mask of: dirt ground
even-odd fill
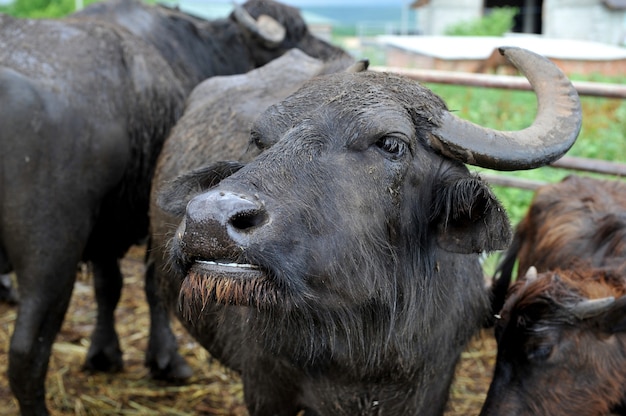
[[[125,283],[122,298],[117,310],[117,326],[124,354],[125,370],[118,374],[91,374],[81,371],[81,366],[88,349],[89,337],[94,325],[96,313],[90,275],[79,273],[69,311],[53,348],[46,384],[48,406],[53,416],[112,415],[200,415],[222,415],[247,416],[242,400],[242,386],[235,375],[226,371],[217,363],[174,321],[174,329],[178,335],[181,351],[195,371],[194,376],[185,385],[172,385],[152,380],[143,364],[149,324],[148,309],[143,291],[143,260],[144,247],[138,246],[133,248],[122,262]],[[490,331],[485,331],[473,340],[464,353],[458,368],[446,416],[477,415],[485,397],[495,359],[495,343]],[[18,415],[17,403],[10,392],[6,375],[9,340],[16,315],[16,308],[0,303],[0,415]]]

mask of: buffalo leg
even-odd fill
[[[114,313],[121,295],[123,280],[116,257],[102,258],[93,260],[93,268],[95,295],[98,309],[96,326],[92,334],[91,343],[84,366],[88,370],[115,372],[121,371],[123,367],[122,353],[120,348],[118,336],[115,330],[115,318]]]
[[[39,266],[35,260],[26,267],[16,268],[20,287],[29,288],[22,292],[14,331],[10,341],[8,374],[11,388],[19,403],[22,415],[48,415],[45,403],[45,381],[52,345],[56,336],[59,331],[69,304],[75,278],[76,263],[59,268],[51,268],[55,273],[40,274],[29,265]]]
[[[0,274],[0,302],[5,302],[9,304],[14,305],[18,303],[18,295],[17,291],[13,285],[12,279],[10,274]]]
[[[145,280],[145,290],[150,309],[150,334],[147,354],[146,355],[146,365],[150,370],[153,377],[157,379],[162,379],[175,381],[189,378],[192,374],[192,370],[188,365],[182,356],[178,353],[178,347],[176,339],[171,329],[170,322],[170,315],[166,306],[160,296],[157,286],[155,272],[156,267],[153,261],[149,261],[147,265]]]
[[[18,303],[18,294],[13,284],[10,273],[8,274],[12,269],[12,267],[8,260],[7,256],[3,248],[0,239],[0,302],[5,302],[13,305]]]

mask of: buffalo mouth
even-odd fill
[[[211,304],[260,307],[277,304],[280,293],[275,284],[270,278],[268,273],[259,266],[251,264],[204,260],[195,260],[191,265],[182,284],[179,296],[179,304],[184,317],[191,318],[200,314]]]

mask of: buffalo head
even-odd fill
[[[496,321],[496,336],[498,343],[498,354],[494,375],[481,415],[563,415],[597,415],[612,414],[624,400],[626,345],[626,305],[624,264],[622,259],[620,268],[583,268],[576,270],[562,270],[539,273],[532,266],[525,277],[512,286],[507,300]]]

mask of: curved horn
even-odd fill
[[[614,296],[602,298],[589,300],[585,300],[578,303],[569,308],[570,312],[580,319],[584,319],[599,315],[605,311],[612,306],[615,301]]]
[[[357,61],[347,68],[346,67],[345,72],[350,73],[355,73],[362,72],[367,70],[369,66],[369,59],[365,58],[366,59],[361,59]]]
[[[537,114],[531,126],[520,131],[500,131],[482,127],[460,118],[449,112],[444,113],[441,125],[431,133],[431,146],[444,155],[451,157],[472,165],[499,170],[512,170],[531,169],[548,164],[562,156],[573,145],[581,128],[582,116],[579,98],[576,90],[559,68],[546,58],[525,49],[514,47],[502,47],[499,52],[526,76],[535,92],[538,100]]]
[[[525,279],[527,280],[526,284],[527,284],[537,279],[538,274],[537,270],[535,266],[530,266],[527,271],[525,275]]]
[[[260,37],[264,42],[266,47],[271,48],[277,48],[286,36],[286,30],[284,26],[272,17],[263,14],[256,20],[251,16],[245,8],[238,4],[234,5],[233,15],[234,19],[243,27],[252,33]]]

